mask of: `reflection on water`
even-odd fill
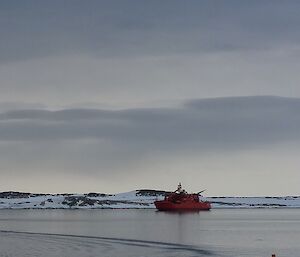
[[[172,256],[222,256],[226,257],[245,256],[254,256],[269,257],[273,251],[279,256],[291,257],[297,256],[300,251],[299,241],[300,235],[300,209],[257,209],[255,210],[213,210],[208,212],[184,213],[157,212],[153,210],[0,210],[0,256],[10,256],[14,257],[35,256],[55,257],[62,256],[102,256],[106,257],[153,256],[163,257]]]

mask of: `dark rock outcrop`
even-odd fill
[[[85,194],[85,196],[92,197],[102,197],[113,196],[109,194],[99,193],[89,192],[91,193]]]
[[[10,191],[6,191],[8,192],[1,192],[0,194],[0,198],[12,199],[15,198],[29,198],[31,194],[30,193],[18,192]]]
[[[170,191],[156,190],[144,189],[140,189],[142,190],[137,190],[136,195],[137,196],[164,196],[167,194],[171,193]]]

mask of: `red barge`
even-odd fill
[[[199,194],[204,191],[194,194],[189,194],[184,190],[182,188],[181,184],[179,183],[177,190],[167,195],[166,195],[164,200],[155,201],[154,203],[157,209],[161,211],[191,211],[210,210],[211,206],[210,202],[205,201],[201,201],[199,198]]]

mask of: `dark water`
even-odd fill
[[[300,256],[300,209],[255,209],[251,210],[213,210],[208,212],[190,213],[166,213],[153,210],[0,210],[0,256],[23,257],[43,256],[72,257],[100,256],[107,257],[140,257],[144,256],[171,257],[183,256],[187,257],[196,256],[216,256],[233,257],[238,256],[261,257],[270,257],[273,252],[279,257],[291,257]]]

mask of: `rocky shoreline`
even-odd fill
[[[113,194],[96,193],[78,194],[36,194],[24,192],[16,192],[12,191],[4,192],[0,192],[0,209],[155,209],[153,202],[158,199],[163,199],[163,197],[170,192],[160,190],[141,189],[125,193]],[[300,196],[294,196],[272,197],[268,196],[264,197],[223,197],[202,197],[202,200],[206,200],[212,202],[212,208],[300,208]]]

